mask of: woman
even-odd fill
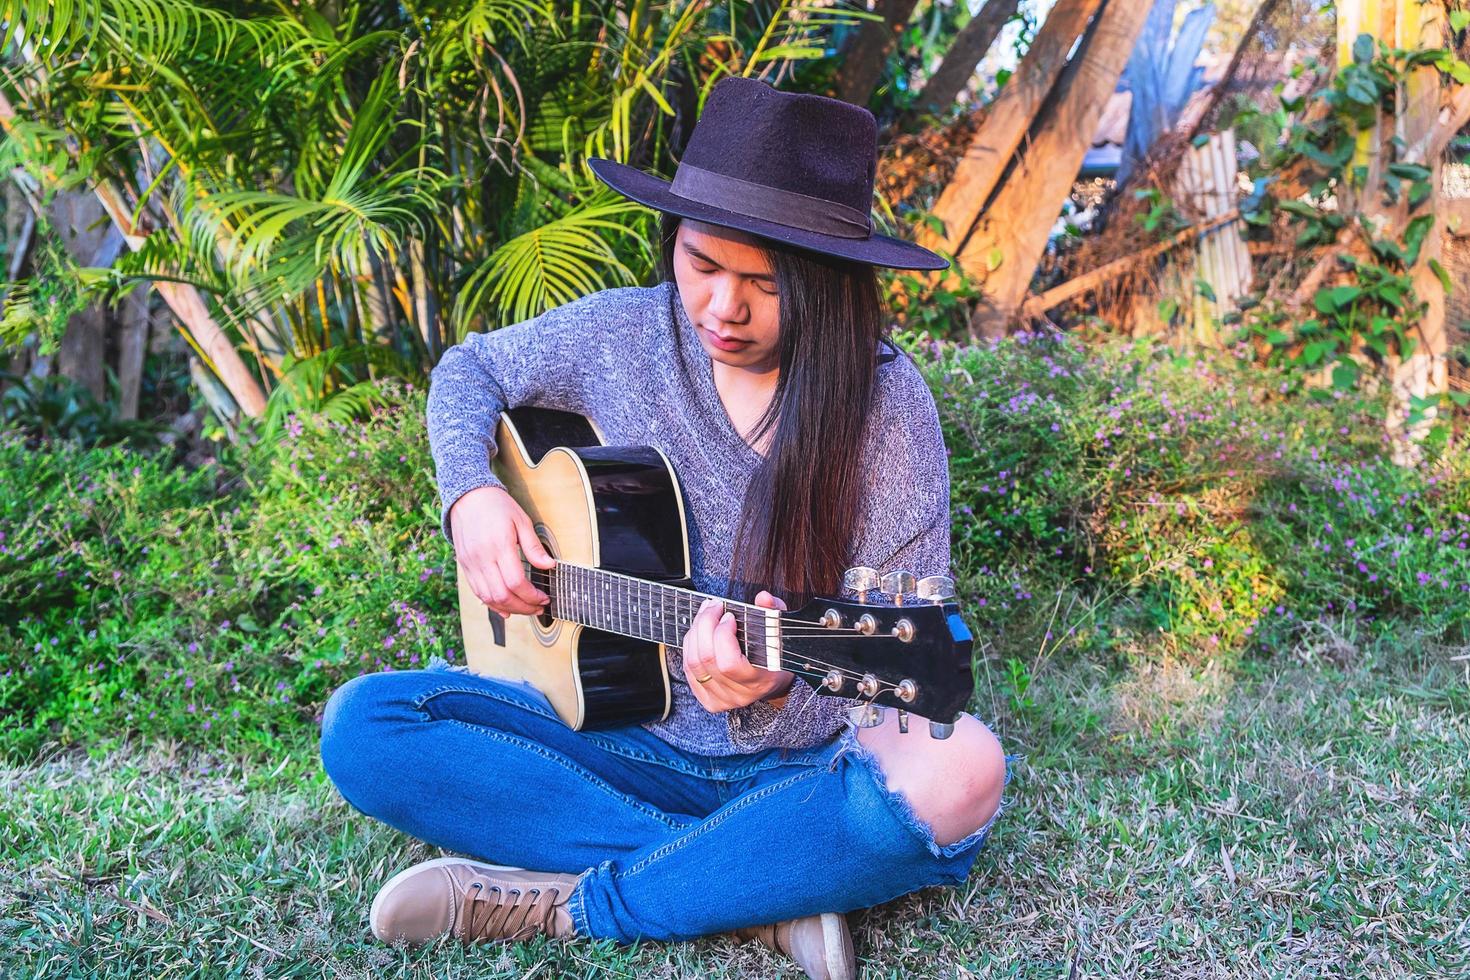
[[[849,565],[945,575],[950,561],[947,460],[933,399],[913,364],[887,343],[875,267],[944,268],[945,261],[918,246],[872,233],[868,217],[876,158],[876,123],[866,110],[819,96],[780,93],[759,80],[727,78],[714,87],[672,184],[609,161],[592,161],[601,180],[663,213],[663,284],[603,291],[448,350],[433,374],[427,418],[443,505],[444,530],[477,596],[501,615],[535,614],[547,600],[522,569],[553,566],[525,514],[490,471],[495,426],[504,408],[530,404],[589,415],[610,444],[659,446],[675,466],[686,502],[695,588],[775,609],[813,594],[835,594]],[[803,678],[753,667],[740,653],[733,618],[711,599],[669,656],[674,708],[665,720],[601,731],[571,731],[535,690],[444,666],[359,676],[334,693],[323,718],[322,759],[331,778],[354,807],[432,844],[502,864],[445,856],[399,872],[382,887],[371,910],[372,931],[382,939],[422,943],[447,934],[464,942],[546,935],[676,940],[731,930],[792,954],[811,977],[853,977],[856,968],[844,913],[933,884],[963,882],[1000,805],[1006,767],[998,741],[980,721],[965,714],[948,740],[931,739],[925,725],[901,735],[894,718],[861,730],[848,722],[849,700],[817,695]]]

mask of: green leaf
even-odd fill
[[[1317,289],[1317,294],[1313,301],[1319,311],[1323,313],[1333,313],[1346,307],[1363,294],[1363,290],[1359,287],[1333,287],[1329,289]]]
[[[751,59],[752,63],[771,61],[783,59],[790,60],[812,60],[821,58],[825,56],[825,51],[822,46],[809,44],[798,44],[778,45],[761,52]]]
[[[1377,105],[1379,100],[1376,87],[1360,78],[1351,78],[1344,87],[1344,94],[1353,101],[1363,105]]]
[[[1449,22],[1453,31],[1458,32],[1464,29],[1470,22],[1470,11],[1464,10],[1453,10],[1449,12]]]
[[[1303,218],[1319,218],[1319,212],[1316,207],[1306,202],[1298,200],[1285,200],[1278,203],[1278,209]]]
[[[1448,272],[1437,259],[1429,259],[1428,264],[1429,268],[1432,270],[1439,280],[1446,294],[1452,292],[1452,281]]]
[[[674,116],[675,112],[664,96],[654,84],[646,78],[641,79],[641,86],[655,102],[664,113],[665,115]]]
[[[1387,170],[1392,174],[1405,180],[1421,180],[1429,178],[1432,173],[1430,168],[1417,164],[1399,162],[1390,164]]]
[[[1360,33],[1355,40],[1352,48],[1353,60],[1359,64],[1365,64],[1372,61],[1374,54],[1374,39],[1372,35],[1367,33]]]
[[[1435,221],[1433,214],[1423,214],[1411,220],[1405,231],[1404,238],[1405,245],[1404,264],[1411,265],[1416,261],[1421,247]]]
[[[1461,407],[1465,407],[1470,406],[1470,391],[1448,391],[1448,396],[1455,404]]]
[[[1341,390],[1352,390],[1356,385],[1360,370],[1356,362],[1349,360],[1343,360],[1334,365],[1332,373],[1332,380],[1334,388]]]
[[[1000,268],[1004,260],[1004,252],[1000,247],[996,246],[990,249],[986,255],[986,266],[987,270],[992,272]]]
[[[1336,345],[1335,341],[1315,341],[1307,344],[1301,353],[1300,358],[1301,362],[1307,366],[1313,366],[1320,362],[1327,353],[1334,349]]]

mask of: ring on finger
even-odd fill
[[[707,674],[702,677],[694,678],[699,683],[704,684],[712,679],[712,674]]]

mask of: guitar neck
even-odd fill
[[[538,582],[551,598],[548,615],[610,633],[680,647],[701,605],[709,598],[719,598],[736,618],[739,637],[748,660],[755,666],[770,670],[781,670],[781,611],[703,594],[680,586],[656,582],[605,569],[559,561],[551,571],[538,573]],[[543,585],[539,575],[549,576],[549,589]]]

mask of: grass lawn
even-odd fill
[[[1412,639],[1367,648],[1321,634],[1317,642],[1247,663],[1236,677],[1166,670],[1110,675],[1088,664],[1038,663],[1027,706],[1004,692],[996,670],[982,670],[980,706],[1011,751],[1024,754],[1011,785],[1009,809],[963,889],[932,889],[851,917],[866,977],[1417,977],[1470,975],[1467,873],[1470,869],[1470,664],[1463,650],[1429,647]],[[380,945],[367,932],[367,909],[378,885],[396,870],[436,852],[349,809],[322,775],[312,741],[276,759],[241,760],[153,743],[99,759],[68,753],[0,772],[0,977],[322,977],[799,976],[793,965],[757,947],[711,939],[689,944],[532,943],[467,951],[448,945],[410,953]]]

